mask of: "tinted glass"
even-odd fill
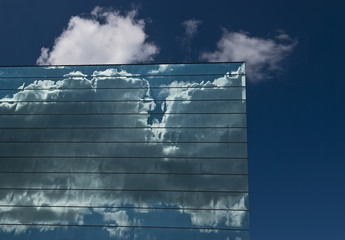
[[[229,239],[244,240],[249,239],[249,223],[245,78],[244,63],[212,63],[202,64],[120,65],[9,67],[0,67],[0,239],[138,239]]]

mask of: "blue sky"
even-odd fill
[[[2,31],[0,42],[0,65],[34,65],[38,63],[48,64],[182,62],[215,61],[247,61],[248,83],[247,96],[248,102],[249,177],[251,217],[251,236],[253,240],[300,239],[344,239],[345,194],[343,188],[345,181],[345,139],[344,80],[345,4],[340,1],[183,1],[163,2],[154,0],[138,2],[102,0],[46,1],[0,0],[0,23]],[[92,52],[92,56],[84,55],[86,49]],[[113,48],[106,48],[108,42]]]

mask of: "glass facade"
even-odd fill
[[[182,239],[249,240],[246,110],[245,81],[244,63],[209,63],[205,64],[106,65],[10,67],[0,67],[0,239],[152,239],[169,240]]]

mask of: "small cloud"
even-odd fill
[[[157,45],[147,41],[148,35],[144,32],[145,21],[136,19],[137,11],[132,11],[123,16],[117,11],[109,11],[97,6],[91,13],[90,17],[74,16],[69,21],[68,26],[55,41],[54,45],[51,49],[43,47],[40,56],[37,60],[37,64],[75,64],[118,63],[131,63],[148,61],[152,61],[154,56],[159,52]]]
[[[189,41],[197,34],[198,28],[202,22],[201,20],[191,19],[190,19],[183,22],[182,25],[185,29],[185,36],[186,40],[190,40]]]
[[[192,40],[196,35],[198,31],[198,28],[202,22],[201,20],[191,19],[190,19],[181,23],[182,25],[185,29],[185,34],[180,40],[182,44],[187,50],[189,53],[191,50],[191,42]]]
[[[210,61],[246,61],[247,68],[246,69],[248,79],[254,82],[262,81],[263,79],[271,78],[273,73],[282,70],[281,63],[292,51],[297,44],[297,41],[281,30],[278,35],[273,39],[267,39],[249,36],[249,33],[243,32],[230,32],[224,29],[222,38],[218,41],[216,50],[212,52],[206,52],[202,54],[200,58]]]
[[[163,73],[168,71],[172,71],[173,70],[172,66],[165,64],[160,64],[158,69],[154,69],[149,71],[148,73],[151,74],[156,74]]]

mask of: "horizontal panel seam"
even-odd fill
[[[85,227],[106,228],[135,228],[146,229],[144,228],[151,229],[155,229],[153,228],[162,229],[174,229],[195,230],[216,230],[235,231],[249,231],[249,229],[245,228],[226,228],[206,227],[193,227],[163,226],[138,226],[110,225],[92,225],[84,224],[86,225],[70,224],[41,224],[27,223],[29,224],[21,223],[0,223],[0,226],[30,226],[34,227],[35,226],[39,227],[40,226],[61,227]]]
[[[62,79],[60,78],[67,79],[76,79],[92,77],[93,78],[107,78],[105,79],[114,78],[128,78],[149,77],[169,77],[190,76],[197,76],[195,77],[201,76],[199,77],[208,76],[244,76],[247,74],[238,73],[234,74],[230,73],[210,73],[204,74],[200,73],[202,74],[160,74],[162,75],[157,74],[153,75],[147,74],[143,74],[123,75],[116,76],[96,75],[84,75],[66,76],[14,76],[1,76],[0,79],[4,79],[9,78],[14,79],[18,78],[23,79],[38,78],[42,79],[51,78],[57,78]],[[64,74],[68,75],[68,73]]]
[[[125,206],[92,206],[72,205],[65,205],[67,206],[59,205],[17,205],[11,204],[7,205],[5,204],[1,204],[0,207],[6,207],[10,208],[14,207],[23,208],[90,208],[111,209],[140,209],[161,210],[181,210],[210,211],[238,211],[249,212],[249,209],[241,209],[221,208],[200,208],[180,207],[181,208],[173,207],[145,207]]]
[[[70,100],[54,101],[34,100],[30,101],[30,100],[26,101],[18,100],[0,100],[0,104],[3,103],[105,103],[126,102],[144,102],[144,103],[161,101],[162,102],[226,102],[230,101],[232,102],[236,101],[241,102],[246,101],[246,99],[173,99],[175,100],[169,99],[128,99],[126,100]]]
[[[220,114],[227,115],[241,114],[245,115],[247,113],[243,112],[239,112],[217,113],[219,112],[207,113],[203,112],[199,113],[187,113],[189,112],[181,113],[150,113],[144,112],[146,113],[93,113],[81,113],[77,114],[69,113],[35,113],[37,114],[33,113],[32,114],[28,113],[16,113],[0,114],[0,116],[14,116],[18,115],[23,116],[30,116],[34,115],[45,116],[43,115],[50,116],[98,116],[117,115],[166,115],[193,115],[198,115],[196,114],[204,115],[211,114],[222,115]]]
[[[248,176],[248,174],[246,173],[195,173],[175,172],[124,172],[77,172],[73,171],[69,172],[65,171],[1,171],[0,174],[81,174],[108,175],[200,175],[231,176]]]
[[[124,192],[122,191],[136,192],[134,191],[141,192],[183,192],[204,193],[208,193],[206,192],[215,193],[250,193],[247,191],[239,191],[219,190],[182,190],[174,189],[170,190],[162,189],[121,189],[101,188],[32,188],[8,187],[6,188],[0,187],[0,190],[16,190],[37,191],[48,191],[52,190],[57,191],[117,191]]]
[[[25,144],[29,143],[36,144],[47,144],[51,143],[60,144],[74,143],[78,144],[82,144],[103,143],[109,143],[124,144],[128,144],[132,143],[137,144],[152,144],[150,143],[159,144],[195,144],[193,143],[202,144],[244,144],[248,143],[246,141],[242,142],[235,142],[237,141],[231,142],[201,142],[193,141],[189,142],[185,141],[176,142],[156,141],[139,142],[135,141],[0,141],[0,144]]]
[[[167,159],[209,159],[216,160],[221,159],[219,160],[236,159],[242,159],[246,160],[249,158],[245,157],[194,157],[186,156],[176,157],[168,156],[170,157],[164,156],[159,156],[161,157],[155,156],[139,156],[135,157],[125,156],[0,156],[0,158],[87,158],[85,159],[99,158],[112,159],[110,158],[118,159],[116,158],[125,159],[139,159],[143,158],[156,159],[162,159],[160,158]]]

